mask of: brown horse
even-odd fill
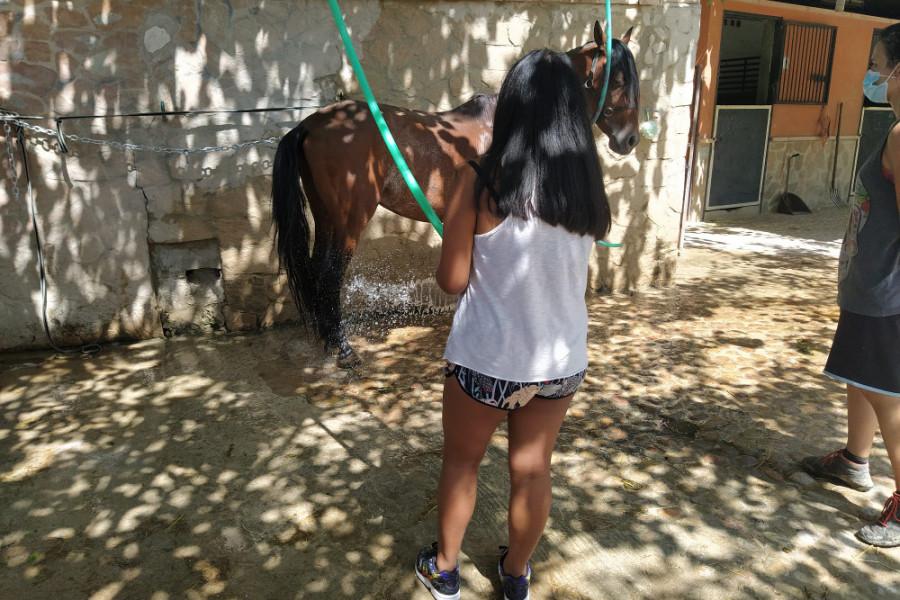
[[[289,285],[301,314],[312,314],[327,351],[338,350],[337,366],[348,368],[360,363],[344,332],[340,303],[344,275],[362,233],[379,204],[401,216],[420,221],[426,220],[385,146],[366,102],[343,101],[315,112],[281,139],[274,159],[272,193],[276,243],[281,267],[287,272]],[[443,215],[445,191],[459,165],[484,153],[490,144],[496,96],[478,95],[453,110],[435,113],[383,106],[379,107],[411,171],[440,219]],[[628,154],[638,143],[638,77],[633,57],[627,46],[631,29],[619,40],[613,40],[612,60],[607,61],[605,37],[598,21],[594,24],[594,41],[567,52],[576,71],[585,79],[585,92],[590,110],[597,108],[596,125],[608,136],[610,149],[620,154]],[[607,62],[611,66],[609,89],[603,107],[599,106]],[[315,223],[314,244],[310,255],[310,228],[304,211],[308,202]]]

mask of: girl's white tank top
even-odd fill
[[[495,378],[521,382],[545,381],[574,375],[587,367],[587,333],[588,319],[585,298],[589,259],[593,244],[592,237],[571,233],[562,227],[550,225],[536,216],[526,220],[507,216],[496,228],[486,233],[475,235],[469,284],[459,298],[444,356],[446,360]]]

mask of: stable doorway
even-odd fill
[[[766,161],[771,114],[771,106],[717,106],[714,127],[714,143],[710,160],[711,175],[704,207],[704,211],[736,208],[761,205],[764,168]]]

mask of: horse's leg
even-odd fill
[[[317,317],[320,335],[325,343],[326,350],[331,351],[337,350],[337,366],[341,368],[351,368],[360,364],[361,360],[350,345],[344,327],[341,304],[341,293],[344,277],[352,256],[352,252],[348,252],[341,240],[336,237],[317,246],[318,254],[314,250],[319,276],[318,286],[320,301]]]
[[[315,238],[311,260],[312,270],[315,275],[317,296],[315,316],[319,335],[324,342],[326,351],[337,351],[337,367],[352,368],[362,363],[360,359],[349,343],[344,326],[341,302],[341,291],[346,272],[364,228],[373,215],[378,204],[379,195],[372,189],[345,190],[339,194],[325,177],[320,185],[310,187],[307,194],[315,223]]]

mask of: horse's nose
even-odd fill
[[[630,151],[632,149],[638,144],[639,140],[639,136],[633,134],[628,138],[627,143]]]

